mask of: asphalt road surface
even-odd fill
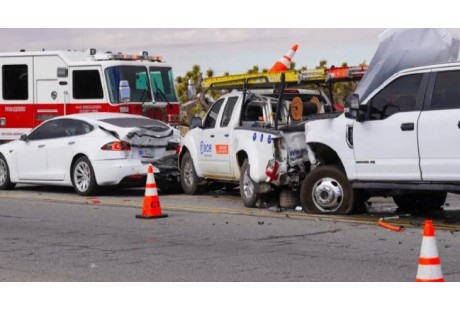
[[[0,281],[147,281],[152,282],[175,281],[254,281],[258,282],[299,281],[304,282],[329,281],[413,281],[417,272],[424,217],[403,217],[392,221],[394,225],[406,226],[402,232],[388,231],[376,225],[378,218],[391,215],[395,208],[388,200],[374,200],[372,207],[384,212],[380,213],[373,212],[355,216],[313,216],[294,211],[272,212],[265,209],[245,209],[236,192],[215,192],[204,196],[160,195],[162,210],[169,218],[150,220],[135,219],[135,215],[140,214],[143,197],[143,189],[108,192],[101,196],[85,198],[74,194],[71,189],[48,187],[24,186],[16,190],[0,192]],[[460,231],[457,210],[460,205],[457,196],[450,196],[445,212],[435,215],[437,245],[441,259],[445,281],[460,281]]]

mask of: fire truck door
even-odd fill
[[[46,120],[56,116],[64,114],[63,107],[64,100],[64,96],[63,92],[59,88],[59,84],[57,79],[41,79],[36,81],[36,111],[35,126]]]

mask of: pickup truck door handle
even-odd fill
[[[72,141],[68,142],[68,145],[74,145],[75,143],[75,141]]]
[[[401,124],[401,130],[404,131],[413,131],[415,127],[414,124],[415,123],[405,123]]]
[[[216,137],[214,135],[210,135],[211,139],[212,138]]]
[[[43,145],[38,145],[38,148],[42,148],[45,147],[45,144],[41,144]]]
[[[228,137],[229,137],[229,134],[226,134],[223,136]]]
[[[458,123],[458,127],[460,130],[460,120]]]

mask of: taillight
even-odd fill
[[[179,154],[180,154],[181,148],[181,146],[179,145],[177,146],[176,147],[176,155]]]
[[[124,141],[115,141],[106,144],[101,147],[102,150],[115,151],[127,151],[131,150],[130,144],[128,142]]]
[[[268,163],[265,172],[268,178],[267,177],[267,182],[270,182],[277,179],[278,177],[279,163],[277,160],[273,159],[270,159]]]

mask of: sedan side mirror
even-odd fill
[[[28,137],[27,134],[22,134],[19,139],[19,140],[27,142],[28,141]]]
[[[198,117],[193,117],[191,120],[190,130],[191,129],[198,128],[202,127],[202,119]]]

